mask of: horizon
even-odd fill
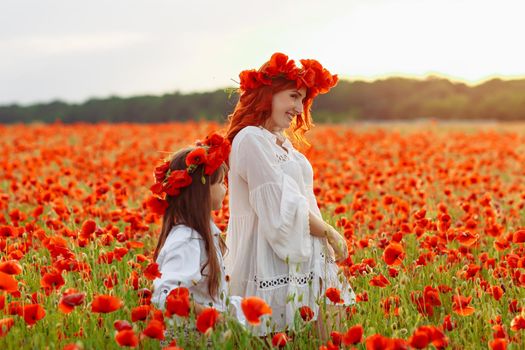
[[[120,98],[125,99],[142,96],[159,96],[178,93],[182,95],[188,95],[204,93],[211,93],[222,90],[226,90],[234,88],[233,86],[227,86],[223,87],[219,87],[214,89],[206,90],[187,91],[183,92],[179,90],[168,91],[153,93],[139,93],[127,95],[118,94],[114,94],[103,96],[91,96],[79,101],[74,101],[63,99],[54,99],[43,101],[37,101],[26,103],[0,103],[0,107],[3,107],[11,105],[17,105],[21,107],[26,107],[34,105],[46,104],[58,102],[74,105],[80,105],[90,100],[102,100],[112,98]],[[519,80],[525,80],[525,76],[511,77],[499,77],[501,76],[490,77],[482,81],[471,83],[442,75],[434,74],[430,74],[425,76],[405,75],[393,75],[371,78],[368,79],[359,77],[354,79],[340,78],[340,81],[345,81],[350,83],[357,82],[364,82],[371,83],[382,80],[394,79],[398,78],[422,81],[433,79],[442,79],[447,80],[454,84],[464,84],[470,87],[478,86],[492,80],[510,81]]]
[[[525,78],[525,50],[518,46],[518,35],[525,31],[525,22],[519,20],[525,9],[525,3],[513,0],[492,1],[454,0],[398,0],[395,4],[388,0],[353,1],[331,0],[321,4],[314,1],[286,2],[271,0],[255,11],[252,6],[239,0],[216,3],[208,0],[198,4],[183,4],[162,0],[151,3],[142,0],[105,2],[98,0],[85,4],[71,3],[65,0],[52,0],[43,4],[35,0],[24,1],[24,8],[18,3],[0,4],[0,54],[5,62],[0,68],[0,105],[27,105],[57,101],[77,103],[95,98],[157,95],[175,92],[186,94],[214,91],[231,87],[241,70],[257,68],[275,52],[283,52],[293,59],[314,58],[342,79],[353,81],[373,81],[397,77],[416,79],[436,77],[472,86],[494,79],[509,80]]]

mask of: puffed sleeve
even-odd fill
[[[155,291],[152,300],[159,309],[164,309],[166,297],[172,289],[182,286],[188,288],[194,285],[202,279],[200,263],[200,246],[197,240],[191,239],[187,241],[177,241],[172,243],[165,249],[165,253],[158,258],[159,269],[162,275],[153,282]]]
[[[312,240],[309,227],[309,206],[307,198],[302,195],[296,182],[293,178],[283,172],[273,152],[273,148],[267,139],[260,135],[254,134],[246,134],[238,144],[236,162],[236,167],[240,177],[247,182],[249,194],[249,201],[258,218],[258,232],[263,235],[278,257],[293,263],[305,262],[312,256]]]

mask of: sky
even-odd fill
[[[66,0],[0,0],[0,104],[27,104],[57,100],[79,103],[91,98],[102,98],[114,95],[125,97],[142,94],[207,91],[235,86],[240,71],[259,67],[275,52],[282,52],[294,59],[315,58],[333,73],[350,80],[371,80],[394,76],[422,78],[428,75],[438,75],[472,84],[496,77],[509,79],[525,77],[525,46],[522,42],[525,31],[525,0],[314,0],[253,0],[195,0],[191,1],[167,0],[94,0],[88,1]]]

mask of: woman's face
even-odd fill
[[[304,87],[298,90],[294,88],[281,91],[273,95],[272,100],[272,113],[265,127],[271,131],[280,131],[289,128],[291,122],[296,115],[300,115],[303,111],[303,100],[306,96],[306,89]]]
[[[214,184],[210,184],[210,193],[212,210],[218,210],[222,208],[222,204],[227,190],[225,182],[225,178],[223,176],[223,179]]]

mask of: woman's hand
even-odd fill
[[[340,262],[346,260],[348,257],[348,249],[346,241],[344,237],[334,228],[330,226],[327,237],[329,243],[333,249],[335,254],[335,258],[336,262]]]
[[[323,238],[327,238],[328,242],[334,251],[336,261],[340,262],[344,260],[348,257],[348,248],[346,244],[346,241],[342,235],[332,226],[327,223],[320,217],[319,217],[311,212],[309,214],[310,230],[310,234],[314,236]]]

